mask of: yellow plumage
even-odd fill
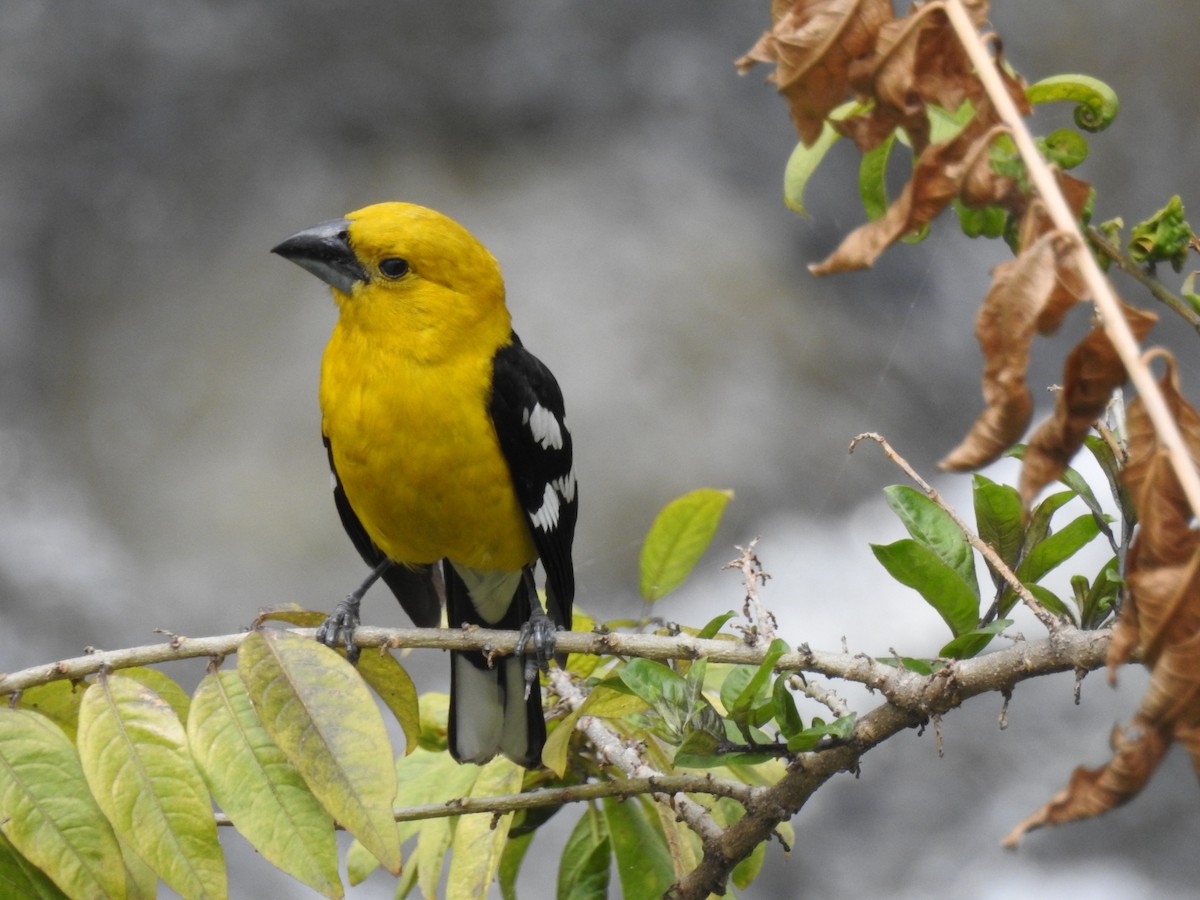
[[[552,374],[513,334],[496,259],[461,226],[437,212],[408,204],[386,202],[300,231],[273,249],[330,285],[340,315],[323,357],[320,392],[322,428],[334,476],[334,501],[347,533],[373,572],[317,630],[317,639],[333,647],[342,639],[351,662],[358,657],[354,639],[362,595],[381,577],[418,625],[436,624],[443,599],[451,627],[520,628],[524,636],[515,656],[499,659],[474,651],[452,652],[448,747],[456,759],[483,764],[499,752],[526,767],[537,762],[547,735],[534,671],[549,665],[556,626],[570,623],[574,589],[571,549],[577,513],[575,469],[562,395]],[[536,593],[533,565],[540,557],[546,574],[547,614]],[[527,643],[534,668],[527,670],[522,654]]]
[[[349,501],[370,537],[389,558],[410,565],[429,564],[443,558],[479,570],[516,571],[537,559],[487,408],[493,354],[510,340],[511,328],[496,260],[456,223],[431,211],[405,204],[382,204],[349,214],[350,241],[367,270],[386,258],[403,257],[413,270],[402,280],[375,279],[354,285],[351,295],[333,291],[341,313],[323,357],[320,394],[324,434],[330,441],[335,466]]]

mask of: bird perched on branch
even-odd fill
[[[318,631],[318,639],[332,647],[343,641],[352,662],[358,657],[353,640],[363,594],[378,578],[385,580],[417,627],[437,627],[443,592],[451,628],[467,625],[523,631],[517,655],[488,661],[482,653],[453,652],[448,744],[456,760],[483,763],[500,753],[525,766],[537,764],[546,735],[537,674],[553,653],[555,627],[570,625],[574,586],[571,550],[577,514],[576,478],[561,392],[551,372],[521,344],[512,328],[497,260],[464,228],[438,212],[411,204],[383,202],[298,232],[272,250],[330,285],[340,315],[323,356],[320,390],[323,436],[332,470],[335,504],[348,535],[373,572],[340,604]],[[538,599],[533,572],[538,558],[544,566],[547,615]],[[530,666],[522,659],[527,646],[532,649]]]

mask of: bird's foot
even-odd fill
[[[333,649],[337,648],[340,638],[345,648],[348,661],[355,665],[360,655],[360,649],[354,642],[355,631],[360,622],[359,614],[361,598],[354,593],[337,603],[333,612],[318,628],[315,636],[317,641]]]
[[[548,672],[550,661],[555,651],[557,626],[551,618],[543,612],[535,610],[521,628],[519,637],[514,651],[517,656],[525,655],[524,674],[527,698],[536,682],[539,672]]]

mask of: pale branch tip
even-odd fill
[[[945,0],[944,6],[950,22],[970,59],[988,97],[1002,121],[1007,124],[1033,185],[1057,228],[1074,236],[1071,249],[1110,340],[1145,405],[1147,413],[1169,454],[1170,461],[1194,515],[1200,516],[1200,475],[1192,461],[1182,434],[1153,375],[1141,359],[1139,345],[1121,309],[1121,303],[1092,254],[1049,164],[1043,159],[1025,122],[1004,85],[995,60],[986,47],[962,0]]]

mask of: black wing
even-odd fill
[[[534,542],[546,573],[547,612],[555,622],[570,629],[574,590],[574,575],[571,551],[578,511],[578,500],[570,434],[564,423],[564,405],[560,388],[548,368],[524,348],[514,332],[511,343],[495,353],[490,414],[520,502],[526,514]]]
[[[397,598],[405,612],[417,627],[439,627],[441,619],[441,601],[437,585],[440,574],[436,565],[419,569],[411,569],[401,564],[394,564],[383,573],[382,577]],[[333,480],[333,489],[335,504],[344,528],[355,547],[369,567],[373,569],[385,561],[385,556],[370,538],[347,498],[334,464],[330,439],[323,436]]]

